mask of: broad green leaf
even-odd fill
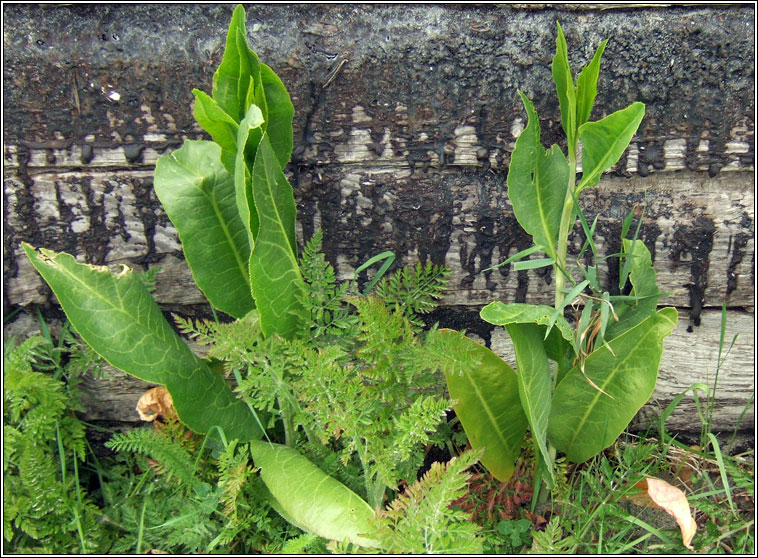
[[[515,462],[519,455],[527,426],[527,420],[521,407],[516,374],[508,364],[487,348],[465,337],[480,357],[480,364],[463,374],[445,373],[447,384],[451,399],[455,402],[454,409],[462,424],[472,448],[476,449],[483,448],[484,453],[480,461],[494,477],[502,482],[506,482],[514,472]],[[455,332],[440,330],[444,334],[454,336]]]
[[[292,188],[284,175],[266,133],[263,135],[257,152],[252,175],[252,187],[255,206],[259,220],[259,227],[250,261],[250,275],[254,298],[259,311],[260,322],[264,335],[276,334],[286,338],[294,334],[301,318],[299,314],[300,305],[299,294],[304,285],[297,259],[297,249],[295,229],[296,209]]]
[[[257,105],[250,105],[246,115],[239,124],[236,145],[234,182],[235,198],[239,215],[247,231],[250,245],[254,248],[259,226],[258,215],[255,205],[252,189],[252,162],[263,134],[263,127],[264,123],[261,111]]]
[[[629,262],[629,273],[634,296],[646,297],[659,294],[659,290],[656,280],[656,273],[653,267],[650,252],[642,240],[635,240],[623,239],[623,250],[626,255],[626,261]],[[657,298],[650,298],[639,302],[638,305],[643,305],[653,309],[657,306]]]
[[[576,118],[577,114],[576,92],[567,54],[567,44],[560,23],[556,21],[557,27],[556,50],[552,64],[552,73],[560,105],[562,126],[567,137],[569,149],[576,147],[576,135],[578,126]]]
[[[549,150],[545,150],[540,143],[540,126],[538,117],[533,104],[524,94],[519,91],[528,115],[528,124],[519,136],[512,154],[507,180],[509,198],[513,206],[515,215],[522,228],[533,237],[534,243],[542,248],[553,260],[557,259],[556,247],[569,176],[569,165],[561,151],[556,144]]]
[[[280,79],[270,67],[259,62],[257,55],[248,47],[245,23],[245,10],[239,5],[234,12],[227,36],[224,57],[214,76],[213,85],[213,97],[218,107],[236,123],[241,121],[246,115],[250,106],[254,104],[260,108],[264,121],[262,131],[267,132],[273,149],[282,168],[289,162],[293,145],[293,136],[292,123],[294,115],[294,108],[286,88]],[[257,141],[254,145],[248,144],[248,158],[251,163],[257,146]],[[226,144],[222,144],[226,158],[231,160]],[[217,142],[218,141],[211,130],[201,123]],[[214,120],[221,121],[220,115]]]
[[[273,150],[282,169],[289,162],[293,147],[293,130],[292,123],[295,111],[288,92],[286,88],[280,79],[271,68],[264,64],[260,64],[260,77],[265,96],[267,111],[264,115],[266,119],[266,132],[269,138]]]
[[[672,308],[665,308],[650,316],[640,323],[592,352],[585,361],[585,375],[611,397],[605,395],[592,386],[577,367],[573,368],[556,388],[553,396],[548,436],[557,449],[566,453],[571,462],[584,462],[614,442],[639,410],[649,399],[655,387],[665,337],[672,332],[677,322],[677,311]]]
[[[240,5],[234,11],[227,35],[224,55],[220,64],[214,75],[213,82],[212,96],[221,108],[225,112],[238,122],[243,118],[247,110],[246,101],[251,76],[256,83],[260,80],[259,64],[257,56],[247,45],[244,8]]]
[[[632,284],[632,296],[641,298],[633,302],[627,302],[617,305],[617,314],[621,320],[609,324],[606,333],[607,338],[612,338],[635,326],[657,311],[658,301],[661,295],[657,283],[657,275],[652,263],[651,255],[648,249],[641,240],[622,239],[623,251],[625,255],[621,277],[628,276]]]
[[[573,343],[574,335],[573,330],[562,314],[554,316],[554,308],[546,305],[535,305],[523,303],[513,303],[507,304],[497,301],[489,304],[480,311],[480,318],[494,325],[505,326],[511,324],[535,324],[548,327],[554,325],[560,331],[560,335],[568,342]],[[555,333],[551,330],[548,340]],[[549,357],[554,360],[553,355]]]
[[[236,153],[236,139],[238,127],[238,123],[218,106],[216,101],[200,90],[193,89],[195,100],[193,111],[195,119],[200,125],[222,149],[221,158],[224,166],[231,175],[234,171],[234,161]]]
[[[330,540],[345,541],[364,547],[378,547],[378,542],[363,535],[369,531],[369,523],[375,512],[366,502],[344,485],[326,474],[306,458],[293,449],[286,446],[253,440],[250,445],[255,466],[260,468],[260,476],[276,502],[275,508],[289,521],[301,528]]]
[[[223,377],[197,358],[166,321],[161,311],[136,273],[128,269],[113,275],[107,268],[77,263],[71,255],[43,249],[38,253],[25,242],[23,248],[33,265],[51,287],[72,325],[88,345],[113,366],[141,379],[166,386],[180,419],[195,432],[206,433],[214,426],[220,426],[229,437],[245,441],[261,438],[262,431],[244,402],[236,398]]]
[[[586,188],[595,186],[599,181],[603,172],[609,169],[616,164],[626,149],[637,130],[645,113],[645,105],[640,102],[636,102],[631,105],[606,117],[599,121],[584,123],[579,129],[579,134],[582,144],[582,165],[583,173],[582,178],[575,191],[577,195]]]
[[[597,82],[599,74],[600,64],[600,60],[604,51],[607,42],[607,38],[598,47],[592,60],[580,73],[577,79],[576,92],[576,126],[579,127],[588,121],[592,110],[597,92]]]
[[[196,283],[214,307],[239,319],[255,307],[250,291],[248,263],[250,255],[250,247],[245,227],[239,216],[235,199],[234,179],[224,168],[220,158],[221,148],[213,142],[187,140],[182,148],[160,157],[155,170],[155,191],[165,210],[178,232],[186,258]]]
[[[505,326],[513,343],[517,364],[516,373],[521,404],[527,418],[534,442],[541,456],[548,478],[548,487],[553,485],[553,464],[547,448],[547,432],[550,415],[552,391],[552,379],[547,354],[543,343],[544,329],[534,324],[521,324],[512,323]]]

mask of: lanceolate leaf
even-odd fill
[[[247,108],[246,104],[248,89],[250,85],[250,77],[256,83],[260,80],[259,73],[259,64],[257,56],[247,45],[244,8],[240,5],[234,11],[227,35],[224,55],[222,61],[214,75],[212,95],[220,107],[237,122],[243,118]]]
[[[155,169],[155,191],[168,215],[178,232],[186,258],[196,283],[214,307],[240,319],[255,307],[250,292],[248,264],[250,249],[247,232],[239,216],[235,199],[234,180],[221,163],[219,146],[212,142],[187,140],[181,148],[160,158]]]
[[[607,38],[600,45],[596,51],[592,61],[581,71],[577,81],[576,89],[577,105],[576,111],[577,117],[577,128],[588,121],[593,107],[597,91],[597,82],[599,74],[600,64],[600,60],[604,51],[607,42]]]
[[[221,159],[226,169],[231,175],[234,171],[234,160],[236,152],[236,140],[238,125],[236,121],[219,107],[216,101],[200,90],[194,89],[195,100],[193,112],[195,118],[202,128],[210,134],[212,138],[222,149]]]
[[[297,259],[297,248],[295,232],[296,208],[292,188],[284,175],[266,133],[263,135],[257,152],[252,175],[252,188],[255,205],[259,220],[259,227],[250,261],[250,274],[254,296],[259,312],[261,327],[265,336],[276,334],[285,338],[295,334],[300,317],[297,311],[300,307],[299,294],[304,285]]]
[[[547,450],[547,432],[550,415],[552,388],[552,381],[548,359],[543,343],[544,329],[534,324],[512,324],[505,326],[513,343],[517,362],[517,375],[519,394],[522,407],[526,415],[534,441],[541,455],[548,477],[548,485],[552,487],[553,475],[553,461]]]
[[[603,172],[611,168],[621,157],[639,127],[645,112],[645,105],[640,102],[636,102],[628,107],[612,114],[596,122],[587,122],[579,128],[579,136],[583,145],[582,156],[582,165],[583,173],[582,178],[575,191],[577,195],[586,188],[594,186],[598,183]]]
[[[263,133],[263,116],[258,106],[251,104],[246,115],[239,125],[236,146],[234,183],[236,203],[239,215],[248,233],[250,245],[254,248],[259,226],[258,215],[252,190],[252,163]]]
[[[633,293],[635,296],[646,297],[659,294],[659,290],[656,280],[656,273],[653,267],[652,262],[651,254],[642,240],[635,240],[623,239],[623,250],[629,263],[630,278],[633,288]],[[655,309],[658,299],[654,297],[638,302],[638,306],[644,306],[650,309]]]
[[[622,239],[623,251],[626,255],[624,259],[621,273],[625,285],[627,276],[632,282],[632,296],[643,297],[635,302],[623,302],[616,305],[619,321],[610,323],[606,332],[607,339],[618,336],[635,326],[656,312],[660,293],[656,280],[657,275],[652,263],[651,255],[648,249],[641,240]]]
[[[136,273],[127,269],[115,275],[106,268],[77,263],[72,256],[43,249],[40,254],[27,244],[22,246],[33,265],[52,288],[71,323],[87,344],[113,366],[141,379],[166,386],[171,396],[179,418],[194,432],[205,433],[213,426],[220,426],[229,437],[245,441],[260,438],[262,431],[244,402],[236,398],[221,375],[213,371],[193,353],[172,329]]]
[[[613,443],[652,394],[655,386],[665,337],[671,333],[677,322],[677,311],[672,308],[665,308],[652,315],[637,325],[592,352],[585,361],[585,373],[607,396],[591,385],[577,367],[568,372],[554,392],[548,436],[557,449],[566,453],[569,461],[582,463]]]
[[[472,340],[465,338],[479,357],[481,364],[461,374],[446,371],[445,375],[451,399],[455,402],[454,409],[463,426],[473,449],[484,448],[484,453],[480,461],[493,476],[502,482],[506,482],[513,474],[516,459],[519,455],[527,426],[527,420],[520,403],[516,374],[508,364],[490,350]],[[442,335],[456,335],[456,332],[442,330]]]
[[[569,148],[576,147],[576,132],[578,125],[576,120],[577,108],[575,86],[568,59],[566,42],[561,25],[557,22],[556,52],[552,64],[552,73],[560,105],[562,126],[567,137]]]
[[[287,89],[271,68],[264,64],[260,64],[260,74],[262,86],[265,93],[267,111],[265,115],[266,121],[266,132],[269,138],[273,150],[282,168],[290,161],[293,145],[293,132],[292,123],[294,115],[294,108]]]
[[[515,215],[522,228],[532,236],[536,245],[540,246],[553,260],[557,260],[556,243],[558,238],[562,211],[566,195],[569,173],[569,166],[561,150],[555,145],[549,150],[545,150],[540,143],[540,129],[539,120],[533,104],[523,93],[519,91],[528,115],[528,124],[517,140],[511,161],[507,178],[508,196],[513,206]]]
[[[255,466],[260,468],[261,478],[276,502],[275,508],[279,508],[286,519],[301,528],[330,540],[347,541],[363,547],[378,547],[378,542],[363,535],[369,531],[369,521],[376,513],[366,502],[344,485],[326,474],[294,449],[285,446],[254,440],[250,445]]]

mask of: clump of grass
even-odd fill
[[[712,386],[696,383],[674,399],[661,415],[656,438],[649,432],[639,436],[625,434],[610,448],[587,463],[567,466],[552,494],[552,500],[543,512],[550,520],[544,532],[534,532],[532,552],[546,553],[557,552],[611,554],[616,553],[686,553],[676,523],[662,510],[639,508],[625,501],[624,495],[645,475],[660,478],[681,489],[686,495],[698,528],[692,544],[697,553],[753,553],[755,549],[754,520],[754,453],[730,455],[722,450],[721,444],[712,430],[719,373],[737,338],[726,347],[727,308],[723,304],[717,362]],[[689,392],[694,398],[702,426],[699,444],[690,446],[676,439],[665,427],[666,420]],[[731,445],[739,428],[739,423],[727,447]],[[702,402],[699,393],[707,394]],[[752,395],[745,410],[752,404]]]
[[[660,478],[685,491],[699,530],[692,543],[696,552],[751,552],[754,544],[754,523],[752,517],[754,506],[753,478],[754,466],[747,456],[725,456],[694,449],[687,451],[647,435],[639,436],[627,434],[612,447],[586,464],[568,467],[566,480],[569,490],[554,492],[551,504],[545,512],[554,521],[559,520],[564,532],[570,533],[574,543],[573,552],[594,554],[639,553],[686,553],[676,523],[662,510],[642,508],[630,504],[624,498],[634,484],[646,476]],[[740,504],[733,511],[729,504],[730,485],[732,500]]]

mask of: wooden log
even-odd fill
[[[599,5],[528,5],[474,6],[259,5],[248,7],[248,36],[254,50],[284,79],[296,108],[294,153],[286,172],[296,191],[301,242],[322,227],[327,256],[343,279],[370,256],[391,248],[403,264],[426,259],[453,269],[445,307],[475,316],[480,306],[492,300],[551,302],[552,274],[487,268],[531,244],[517,226],[507,197],[505,178],[515,139],[526,123],[517,88],[533,98],[541,118],[543,144],[561,143],[562,134],[550,72],[557,20],[562,21],[574,70],[589,61],[599,41],[608,37],[593,118],[599,118],[638,100],[646,104],[646,118],[626,153],[597,188],[582,195],[588,218],[599,216],[596,242],[602,255],[618,251],[621,218],[637,206],[645,206],[641,236],[652,252],[662,289],[675,293],[663,302],[679,307],[682,319],[668,346],[690,348],[694,343],[711,355],[714,310],[725,300],[745,345],[724,376],[723,395],[743,392],[752,373],[755,268],[754,217],[754,7],[746,5],[639,5],[621,10]],[[20,241],[76,254],[80,260],[98,264],[162,267],[155,298],[167,309],[202,313],[207,303],[193,283],[174,230],[151,188],[155,160],[187,139],[207,138],[191,118],[192,87],[210,91],[213,71],[220,61],[232,5],[27,5],[4,6],[4,151],[3,314],[22,306],[41,305],[54,315],[54,300],[20,250]],[[133,387],[93,388],[91,416],[130,416],[118,400],[132,396]],[[664,365],[661,376],[663,403],[690,381],[690,373]],[[731,395],[720,427],[730,429],[741,400]],[[603,282],[612,288],[617,272],[614,262],[599,264]],[[584,239],[578,226],[571,238],[574,254]],[[702,366],[707,357],[700,355],[692,366]]]
[[[719,350],[721,312],[707,309],[702,316],[702,325],[689,332],[686,321],[681,320],[673,333],[666,340],[656,388],[650,401],[640,412],[631,426],[638,431],[656,425],[661,413],[673,399],[696,383],[703,383],[712,388],[716,384],[712,429],[716,431],[731,432],[753,428],[755,420],[754,403],[754,315],[739,311],[728,311],[725,341],[718,378],[716,374]],[[96,378],[90,374],[84,377],[81,386],[84,419],[129,422],[137,422],[136,404],[142,393],[155,385],[132,377],[106,364],[102,378]],[[466,324],[475,339],[486,342],[511,365],[516,366],[513,351],[504,328],[490,326],[479,320],[479,324]],[[672,431],[697,432],[702,428],[693,397],[689,395],[682,400],[666,424]],[[39,331],[36,319],[24,312],[6,331],[6,336],[25,337]],[[59,328],[60,322],[55,320],[49,324],[54,332]],[[196,352],[202,355],[204,348],[195,346]],[[707,399],[700,393],[701,401]],[[450,322],[442,325],[456,325]]]
[[[494,299],[552,303],[552,275],[551,271],[511,272],[510,266],[484,271],[530,245],[530,239],[519,229],[507,197],[503,174],[479,171],[470,173],[455,169],[419,174],[382,167],[344,165],[332,173],[334,194],[326,200],[313,194],[320,188],[315,175],[307,182],[301,178],[298,194],[300,236],[309,238],[318,227],[324,229],[324,244],[340,278],[353,278],[355,268],[375,254],[391,248],[404,264],[429,259],[453,270],[445,305],[482,305]],[[645,208],[641,236],[651,251],[662,290],[674,292],[665,302],[689,309],[695,324],[703,307],[718,307],[724,300],[732,307],[754,307],[754,175],[746,172],[723,173],[713,178],[687,171],[655,174],[643,180],[610,176],[582,197],[588,220],[600,215],[595,239],[600,256],[619,252],[621,220],[630,210]],[[152,176],[149,171],[123,171],[118,174],[71,171],[33,174],[28,185],[14,179],[6,179],[6,199],[17,208],[23,195],[30,199],[46,246],[63,247],[91,262],[163,267],[156,299],[171,306],[206,303],[202,293],[195,287],[183,257],[177,234],[151,190]],[[47,304],[50,293],[17,244],[12,261],[19,267],[7,284],[7,299],[13,304]],[[618,260],[600,263],[601,277],[609,289],[618,279]],[[572,252],[577,254],[585,238],[578,223],[571,239]],[[6,223],[14,230],[24,226],[20,212],[10,212]]]

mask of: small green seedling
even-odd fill
[[[527,519],[520,519],[518,520],[503,520],[498,523],[497,528],[498,533],[503,536],[508,538],[511,546],[514,551],[518,550],[525,544],[531,542],[531,531],[532,523]]]
[[[556,50],[551,69],[559,100],[562,126],[567,138],[567,157],[557,144],[546,150],[540,142],[540,125],[534,105],[522,91],[518,91],[528,116],[528,124],[516,141],[507,179],[509,197],[519,224],[532,238],[535,245],[503,263],[516,261],[519,269],[552,266],[555,280],[555,306],[492,302],[479,313],[486,322],[506,328],[515,349],[516,371],[482,346],[483,364],[466,376],[447,375],[450,396],[459,403],[455,408],[474,448],[486,448],[482,463],[502,482],[511,476],[527,427],[531,432],[539,462],[536,474],[552,487],[555,450],[564,451],[570,461],[582,463],[613,443],[654,391],[664,340],[677,324],[677,311],[672,308],[656,309],[660,294],[650,253],[636,231],[632,239],[626,238],[632,226],[632,213],[622,224],[622,253],[599,258],[592,239],[597,220],[590,225],[577,205],[581,192],[598,184],[602,174],[618,161],[637,130],[644,115],[644,104],[637,102],[598,121],[589,121],[596,94],[600,60],[607,41],[602,42],[591,61],[580,73],[575,83],[569,66],[566,41],[559,23]],[[619,292],[626,295],[612,295],[599,284],[597,262],[612,256],[619,258]],[[567,267],[568,235],[579,217],[586,239],[574,270]],[[570,304],[583,308],[574,328],[565,318],[563,311]],[[590,248],[596,265],[584,266],[579,263]],[[577,153],[581,141],[582,174],[577,176]],[[543,254],[536,260],[522,260],[534,253]]]

